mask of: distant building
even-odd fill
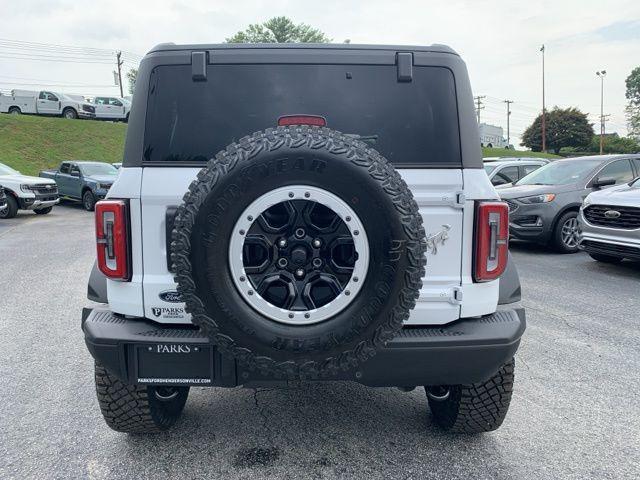
[[[479,123],[479,129],[481,146],[485,147],[496,148],[509,148],[506,140],[503,135],[503,128],[498,126],[486,124],[487,123]]]

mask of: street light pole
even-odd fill
[[[542,131],[542,152],[546,152],[546,119],[545,96],[545,45],[543,44],[540,49],[540,52],[542,52],[542,119],[541,123]]]
[[[600,78],[601,82],[601,100],[600,131],[600,155],[604,154],[603,153],[604,140],[605,128],[605,118],[603,108],[603,98],[604,82],[604,78],[606,75],[606,70],[596,71],[596,75]]]

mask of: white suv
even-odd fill
[[[0,163],[0,184],[4,189],[7,199],[7,208],[0,210],[0,218],[14,218],[19,210],[31,210],[38,214],[48,214],[52,209],[55,204],[59,203],[58,189],[55,181],[36,177],[22,175],[21,173],[4,164]]]
[[[548,160],[536,158],[511,158],[489,157],[483,159],[484,163],[484,168],[491,182],[495,186],[509,186],[514,184],[526,176],[530,173],[547,164]]]
[[[498,197],[483,168],[471,90],[464,62],[448,46],[396,47],[345,45],[221,45],[179,46],[167,43],[152,50],[141,63],[122,167],[106,199],[96,204],[97,268],[90,277],[89,297],[106,305],[84,309],[82,323],[87,347],[96,360],[95,379],[101,410],[108,425],[119,432],[148,432],[169,428],[180,415],[191,386],[228,387],[284,384],[287,380],[352,380],[369,386],[424,387],[436,423],[448,431],[481,432],[496,429],[506,416],[513,386],[514,356],[525,328],[524,310],[508,304],[519,299],[519,281],[508,260],[508,208]]]

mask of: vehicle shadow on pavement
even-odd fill
[[[127,454],[146,464],[159,461],[158,450],[165,452],[160,463],[154,468],[171,471],[189,455],[210,473],[245,476],[252,469],[259,469],[261,475],[285,472],[293,478],[317,478],[327,476],[363,477],[368,476],[395,478],[402,472],[421,471],[429,463],[434,474],[441,469],[443,478],[454,468],[458,469],[468,455],[490,455],[496,448],[492,435],[460,436],[444,433],[432,423],[424,391],[421,387],[410,393],[390,388],[369,388],[356,384],[334,383],[305,383],[285,389],[193,389],[182,418],[173,430],[162,436],[130,436],[122,443]],[[470,463],[469,467],[473,472],[477,467]]]
[[[534,243],[509,239],[509,249],[513,251],[519,251],[532,253],[536,253],[558,255],[565,255],[554,251],[552,247]]]
[[[636,279],[640,280],[640,262],[636,261],[624,260],[617,264],[609,264],[596,261],[587,256],[585,264],[585,269],[590,273],[592,272],[601,274],[614,275],[618,277],[622,277],[632,279]]]

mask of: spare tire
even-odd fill
[[[416,302],[425,270],[425,237],[422,219],[408,186],[389,162],[357,137],[318,127],[289,126],[258,132],[226,147],[212,159],[191,184],[176,215],[171,246],[173,267],[178,288],[195,325],[199,325],[221,352],[236,359],[243,367],[279,378],[317,378],[353,368],[373,355],[400,329]]]

